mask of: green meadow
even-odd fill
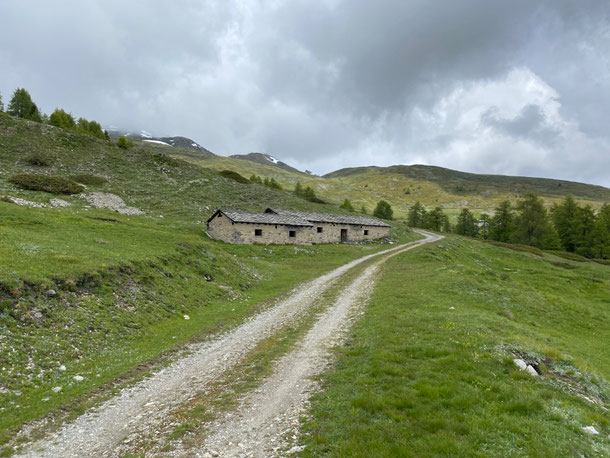
[[[610,267],[588,262],[574,262],[547,254],[536,256],[457,237],[450,237],[433,245],[404,253],[389,261],[361,320],[356,323],[346,347],[338,350],[336,365],[322,379],[323,390],[314,396],[311,416],[304,421],[305,456],[607,456],[610,452],[610,384],[610,361],[608,347],[610,340]],[[541,375],[534,377],[519,369],[512,360],[518,357],[533,365]],[[600,435],[589,435],[581,428],[593,425]]]

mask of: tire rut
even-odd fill
[[[330,363],[333,347],[342,344],[352,323],[370,296],[373,289],[380,266],[393,256],[421,245],[441,240],[442,236],[421,232],[426,238],[385,257],[367,268],[340,293],[333,306],[320,316],[315,325],[311,328],[297,348],[280,359],[272,375],[265,380],[260,387],[244,397],[236,411],[226,414],[211,425],[201,451],[175,449],[170,456],[191,456],[262,457],[281,456],[302,450],[296,444],[301,416],[307,412],[309,396],[319,387],[315,380]]]
[[[429,242],[429,235],[425,240],[413,242],[359,258],[299,286],[285,299],[278,304],[258,314],[231,331],[208,342],[191,345],[190,354],[131,387],[123,389],[118,395],[83,414],[75,420],[62,426],[59,430],[40,440],[25,446],[16,453],[20,456],[37,457],[87,457],[92,456],[107,457],[120,456],[120,448],[138,436],[154,432],[155,428],[172,409],[189,400],[197,393],[204,391],[207,385],[235,365],[251,351],[259,341],[272,335],[289,322],[304,314],[339,277],[352,268],[374,257],[398,252]]]

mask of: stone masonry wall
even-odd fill
[[[347,242],[374,240],[389,236],[389,228],[385,227],[324,223],[313,223],[314,227],[276,225],[249,223],[234,223],[227,217],[219,214],[208,223],[208,233],[212,238],[235,244],[251,244],[255,243],[270,244],[299,244],[322,243],[336,243],[341,242],[341,229],[347,229]],[[261,236],[255,236],[255,229],[263,230]],[[295,231],[295,237],[289,237],[289,231]],[[317,232],[318,227],[322,227],[322,233]],[[364,230],[368,230],[368,235],[364,235]]]

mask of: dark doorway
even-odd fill
[[[348,233],[347,229],[341,229],[341,242],[346,242],[347,240],[347,233]]]

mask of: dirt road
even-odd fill
[[[326,310],[294,350],[287,354],[276,364],[273,374],[263,382],[261,386],[242,400],[237,411],[223,415],[211,424],[205,443],[196,450],[178,447],[159,454],[177,456],[265,456],[284,453],[297,436],[299,415],[305,408],[309,393],[316,387],[311,378],[321,372],[328,363],[331,347],[341,343],[355,315],[371,291],[380,265],[388,259],[404,251],[438,240],[443,237],[421,231],[424,239],[357,259],[297,288],[284,300],[275,306],[257,315],[232,331],[212,341],[192,346],[190,354],[130,388],[125,389],[115,397],[79,417],[53,434],[22,449],[19,455],[35,457],[60,457],[121,456],[138,437],[154,435],[157,428],[172,411],[206,389],[210,384],[232,368],[262,340],[276,333],[285,325],[304,315],[341,276],[354,267],[373,258],[379,260],[366,268],[348,287],[344,288],[333,305]]]

